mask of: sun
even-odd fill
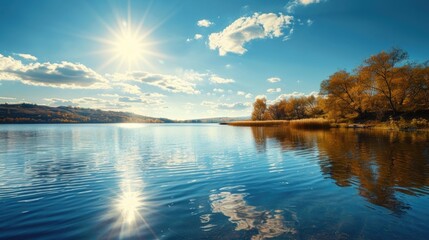
[[[130,10],[127,17],[122,17],[116,16],[116,24],[108,24],[100,19],[108,32],[107,36],[101,37],[89,37],[92,39],[100,43],[100,50],[95,53],[103,55],[104,62],[101,67],[102,69],[113,65],[117,70],[119,69],[131,71],[149,67],[149,68],[153,68],[152,63],[161,61],[169,57],[160,53],[158,50],[159,41],[154,41],[151,35],[160,25],[150,27],[146,26],[144,22],[142,21],[136,23],[132,20]]]
[[[142,57],[141,51],[144,47],[144,43],[139,37],[135,35],[131,32],[126,32],[120,36],[117,40],[115,44],[115,50],[118,55],[125,60],[129,62],[133,62],[136,61]]]
[[[110,42],[111,51],[114,59],[119,59],[122,64],[124,64],[130,68],[137,65],[147,57],[150,53],[150,43],[146,38],[145,40],[145,35],[140,32],[140,28],[133,28],[131,24],[127,24],[126,22],[122,22],[121,27],[115,31]]]
[[[130,63],[137,61],[143,57],[144,47],[144,39],[135,32],[133,32],[128,28],[124,29],[126,30],[121,30],[121,32],[115,36],[114,45],[114,50],[117,55],[124,60]]]
[[[133,27],[131,23],[123,21],[122,22],[117,29],[110,29],[111,36],[103,41],[107,46],[107,52],[109,52],[110,58],[107,63],[114,63],[119,65],[119,67],[123,67],[124,65],[130,70],[133,68],[137,67],[143,62],[147,62],[148,57],[151,55],[151,44],[149,40],[141,31],[139,27]]]

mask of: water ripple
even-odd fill
[[[2,211],[0,215],[0,239],[249,239],[265,239],[269,238],[300,239],[366,238],[371,239],[425,239],[429,232],[425,225],[429,220],[429,134],[334,130],[328,131],[296,131],[286,128],[237,128],[215,125],[129,125],[102,124],[98,125],[0,125],[0,204]]]

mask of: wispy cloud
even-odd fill
[[[224,89],[216,88],[215,89],[214,87],[213,92],[222,93],[226,92],[225,91]]]
[[[253,97],[254,96],[250,93],[247,93],[243,91],[237,91],[237,95],[239,96],[243,96],[247,99],[249,99]]]
[[[37,57],[34,56],[30,54],[18,53],[14,54],[24,59],[33,61],[37,61]]]
[[[139,86],[126,83],[122,82],[113,82],[112,85],[113,86],[120,88],[123,92],[131,94],[138,95],[142,94],[141,88]]]
[[[62,88],[109,88],[107,83],[108,81],[98,73],[82,64],[78,63],[73,63],[64,61],[60,63],[37,63],[23,64],[22,62],[11,57],[6,57],[0,54],[0,80],[17,80],[30,85],[44,86]]]
[[[281,88],[270,88],[266,90],[268,91],[266,92],[271,93],[276,93],[281,92]]]
[[[269,13],[259,14],[261,13],[255,13],[249,17],[242,17],[236,20],[230,25],[220,32],[209,34],[209,45],[210,49],[219,51],[219,55],[223,56],[228,53],[243,54],[248,50],[243,46],[249,42],[256,39],[277,38],[283,36],[284,34],[283,30],[290,27],[292,25],[293,17],[281,14]]]
[[[105,96],[109,98],[109,99],[90,97],[85,97],[68,99],[60,98],[45,98],[44,100],[51,106],[66,106],[85,107],[101,109],[106,110],[119,110],[124,108],[128,108],[132,106],[137,104],[140,106],[141,104],[160,105],[164,103],[162,99],[150,97],[136,97],[122,96],[114,94],[115,95]]]
[[[188,38],[187,37],[186,42],[191,42],[195,40],[201,40],[203,37],[203,35],[199,34],[195,34],[193,38]]]
[[[213,73],[210,77],[210,81],[213,83],[218,84],[223,84],[234,83],[235,81],[233,79],[223,78],[214,74]]]
[[[167,91],[175,93],[198,94],[201,92],[196,89],[196,85],[194,82],[188,81],[175,75],[159,74],[140,71],[135,71],[133,72],[129,72],[124,74],[118,73],[108,76],[114,81],[132,81],[141,82],[150,85],[155,86]]]
[[[122,96],[122,97],[117,98],[118,102],[125,103],[137,103],[155,105],[159,105],[163,103],[164,103],[164,101],[160,99],[153,98],[135,97]]]
[[[14,100],[17,98],[9,97],[0,97],[0,100]]]
[[[192,69],[180,69],[177,71],[177,75],[182,78],[186,80],[186,81],[197,82],[203,81],[209,74],[207,73],[203,73],[196,71]]]
[[[202,27],[209,27],[214,24],[214,23],[206,19],[201,19],[203,20],[199,20],[197,23],[197,26]]]
[[[295,8],[301,5],[304,6],[306,6],[312,4],[319,3],[323,0],[291,0],[285,7],[288,12],[291,13],[295,10]]]
[[[307,94],[300,92],[294,92],[290,93],[282,94],[281,95],[277,97],[276,101],[278,101],[284,99],[288,99],[294,97],[306,97],[313,96],[317,97],[319,94],[318,92],[314,91]]]
[[[272,78],[268,78],[267,81],[271,83],[274,83],[282,81],[281,80],[281,78],[277,77],[270,77]]]
[[[213,109],[222,110],[237,110],[235,111],[244,110],[250,108],[252,104],[249,102],[243,102],[229,103],[225,103],[206,101],[204,101],[200,104],[203,106],[209,107]]]

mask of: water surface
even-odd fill
[[[286,128],[254,128],[213,125],[133,124],[77,125],[0,125],[0,239],[424,239],[428,236],[429,208],[429,133],[410,133],[343,130],[313,131],[299,131]]]

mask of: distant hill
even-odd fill
[[[22,103],[24,104],[0,104],[0,123],[169,123],[175,121],[164,118],[154,118],[126,112],[105,111],[93,109],[74,107],[67,107],[63,106],[59,107],[51,107],[47,106]]]
[[[216,118],[212,118],[196,119],[179,121],[177,122],[188,123],[219,123],[226,122],[239,121],[248,120],[251,118],[249,117],[214,117]]]

